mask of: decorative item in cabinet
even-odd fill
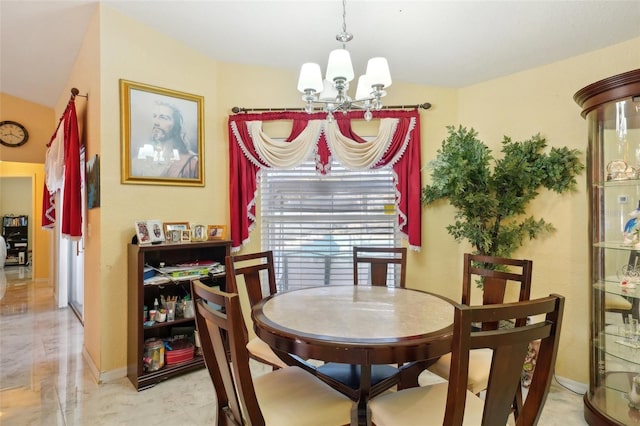
[[[225,287],[224,258],[230,254],[231,242],[223,240],[188,242],[177,244],[165,243],[153,245],[128,244],[128,294],[127,376],[137,390],[143,390],[176,375],[204,367],[204,361],[196,346],[196,330],[190,283],[191,279],[198,278],[209,285]]]
[[[584,418],[591,425],[622,425],[635,424],[640,418],[638,388],[640,381],[640,331],[638,327],[640,292],[640,219],[640,174],[640,68],[599,81],[583,88],[574,95],[574,99],[582,108],[582,115],[587,120],[589,145],[587,149],[589,209],[588,229],[590,248],[589,264],[590,314],[589,390],[584,397]]]
[[[28,252],[28,216],[25,215],[9,216],[3,216],[2,225],[2,235],[5,240],[7,252],[7,256],[5,266],[16,265],[25,265],[29,263]]]

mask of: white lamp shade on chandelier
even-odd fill
[[[329,56],[326,74],[326,79],[331,82],[335,81],[337,79],[343,79],[347,82],[354,80],[354,72],[349,52],[345,49],[336,49],[331,51]]]
[[[322,78],[320,65],[315,63],[304,63],[301,68],[298,83],[298,90],[303,93],[305,93],[305,91],[312,90],[315,92],[321,92],[323,89],[323,82]]]
[[[384,88],[391,86],[392,82],[388,63],[385,57],[380,57],[370,58],[367,65],[366,74],[368,80],[372,86],[376,85],[380,85]]]

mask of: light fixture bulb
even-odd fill
[[[371,85],[381,85],[385,88],[390,86],[392,83],[391,77],[387,60],[383,57],[376,57],[369,59],[367,66],[366,74]]]
[[[354,77],[354,72],[349,52],[345,49],[336,49],[330,52],[327,68],[326,79],[332,82],[337,78],[343,78],[348,82],[352,81]]]
[[[319,94],[318,99],[323,100],[334,100],[338,97],[338,92],[332,82],[328,81],[329,80],[324,80],[323,84],[324,83],[322,91]]]
[[[371,98],[371,94],[373,90],[371,84],[367,75],[364,74],[359,77],[356,92],[356,100],[360,100],[364,99]]]
[[[304,63],[301,68],[297,87],[300,92],[305,93],[305,91],[310,89],[316,92],[316,93],[322,91],[323,87],[323,83],[321,70],[319,65],[315,63]]]

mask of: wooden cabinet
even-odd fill
[[[132,244],[128,246],[128,304],[127,373],[130,380],[136,389],[143,390],[175,375],[204,367],[204,360],[198,353],[191,359],[176,363],[167,364],[165,359],[164,365],[159,369],[149,364],[149,352],[145,353],[145,342],[154,342],[169,341],[173,335],[191,335],[195,330],[195,318],[180,313],[180,309],[176,309],[176,318],[172,321],[156,322],[152,324],[144,315],[153,309],[155,299],[160,305],[162,299],[176,298],[180,301],[189,298],[193,300],[190,289],[190,280],[197,277],[211,286],[224,286],[225,276],[223,268],[226,256],[230,254],[231,241],[208,241],[173,244],[143,245]]]
[[[7,251],[6,265],[25,265],[29,262],[28,253],[28,217],[25,215],[17,216],[4,216],[2,224],[2,235],[5,240]]]
[[[589,218],[587,230],[589,234],[590,252],[589,260],[590,318],[591,329],[589,366],[590,370],[589,390],[584,397],[584,416],[589,425],[623,425],[636,424],[640,419],[640,407],[631,406],[628,397],[636,376],[640,381],[640,329],[638,325],[640,300],[640,68],[594,83],[577,92],[573,98],[583,109],[582,115],[587,119],[589,141],[587,155],[588,168]]]

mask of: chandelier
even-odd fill
[[[372,110],[379,110],[383,107],[381,98],[386,95],[385,88],[389,87],[392,82],[386,58],[380,57],[371,58],[368,62],[365,74],[359,77],[357,86],[355,100],[348,96],[349,83],[354,79],[354,72],[349,52],[346,49],[346,43],[353,39],[353,35],[346,30],[346,0],[342,0],[343,20],[342,31],[336,35],[336,40],[342,43],[342,48],[331,51],[329,56],[325,79],[323,80],[320,66],[315,63],[302,64],[297,89],[304,94],[302,98],[306,102],[305,111],[309,113],[313,112],[316,104],[328,113],[327,120],[332,121],[334,112],[341,111],[345,113],[351,110],[364,110],[364,117],[368,122],[372,117]]]

